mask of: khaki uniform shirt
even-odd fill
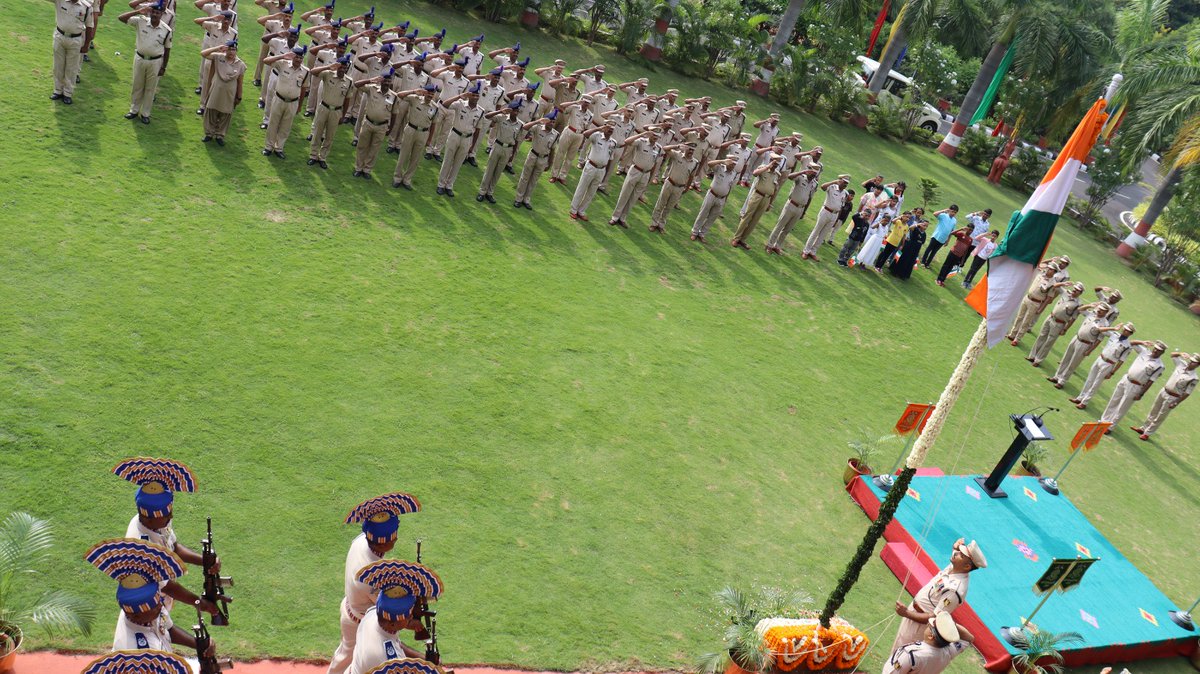
[[[754,145],[758,148],[764,148],[772,145],[779,132],[778,124],[765,124],[758,129],[758,133]]]
[[[794,179],[792,188],[788,196],[789,201],[796,205],[803,206],[810,202],[813,195],[817,187],[817,177],[802,175]]]
[[[144,15],[136,15],[129,18],[128,23],[136,28],[135,51],[144,58],[150,58],[161,57],[172,45],[172,31],[165,21],[161,19],[157,28],[151,24],[151,17]]]
[[[340,109],[349,95],[353,83],[348,75],[339,77],[334,69],[320,73],[319,77],[321,81],[320,94],[321,99],[319,102],[332,109]]]
[[[429,76],[421,69],[411,64],[406,64],[396,69],[394,80],[396,89],[402,91],[424,87],[429,81]]]
[[[498,109],[500,97],[505,93],[499,83],[493,86],[480,79],[481,86],[479,96],[478,105],[486,111],[490,112]]]
[[[633,165],[643,172],[647,172],[652,169],[660,151],[658,143],[653,143],[647,138],[643,137],[638,139],[631,144]]]
[[[1130,366],[1126,376],[1135,385],[1146,387],[1158,379],[1164,371],[1164,367],[1160,358],[1153,356],[1150,349],[1139,344],[1133,347],[1139,355]]]
[[[776,171],[768,170],[755,177],[752,187],[753,191],[757,192],[761,195],[769,197],[773,195],[777,192],[781,177],[780,173]]]
[[[735,183],[738,173],[736,169],[730,169],[724,164],[718,164],[714,169],[709,188],[716,196],[723,198],[728,196]]]
[[[617,119],[607,123],[613,127],[612,135],[612,139],[619,144],[624,142],[629,136],[633,134],[633,126],[632,121],[628,121],[621,119]]]
[[[531,151],[535,153],[538,157],[546,157],[553,147],[559,136],[559,132],[554,129],[552,125],[546,130],[542,130],[541,124],[531,128]]]
[[[494,118],[492,126],[495,131],[495,141],[507,147],[514,147],[521,130],[521,122],[514,118],[510,119],[508,114],[502,114]]]
[[[472,109],[464,99],[455,102],[448,107],[452,120],[451,129],[461,136],[471,136],[479,126],[484,110],[477,105]]]
[[[202,26],[206,32],[201,45],[202,50],[225,44],[229,41],[237,38],[237,30],[231,26],[226,30],[221,28],[223,21],[217,20],[205,21]]]
[[[1101,358],[1110,364],[1119,365],[1123,363],[1134,348],[1129,342],[1129,340],[1118,333],[1109,333],[1110,336],[1100,353]]]
[[[227,61],[224,54],[219,54],[212,62],[212,85],[210,89],[206,106],[218,112],[230,114],[234,111],[238,79],[247,69],[246,65],[239,57],[231,62]]]
[[[690,177],[698,162],[694,156],[691,158],[686,158],[684,152],[679,150],[672,150],[670,155],[671,159],[671,163],[666,176],[667,180],[672,184],[678,187],[682,187],[687,186]]]
[[[603,133],[597,133],[592,136],[592,141],[587,155],[588,162],[597,167],[602,167],[606,166],[612,157],[616,144],[611,138],[605,138]]]
[[[898,648],[884,664],[882,674],[938,674],[944,670],[954,658],[968,647],[967,643],[962,641],[954,642],[944,647],[939,648],[923,641],[905,645]]]
[[[836,183],[825,189],[826,193],[823,205],[824,208],[835,213],[839,211],[845,202],[846,196],[846,190],[838,187]]]
[[[1065,288],[1059,299],[1056,303],[1051,312],[1051,318],[1055,320],[1065,327],[1069,326],[1077,317],[1079,310],[1080,302],[1078,298],[1071,295]]]
[[[268,50],[267,57],[276,56],[290,51],[286,37],[274,37],[268,43]]]
[[[943,569],[921,588],[914,596],[914,605],[924,613],[932,613],[940,611],[951,613],[959,607],[965,599],[969,588],[969,573],[954,573],[952,566],[948,566]]]
[[[306,66],[293,67],[290,61],[285,59],[273,64],[274,72],[276,76],[275,85],[275,93],[280,97],[291,102],[298,99],[307,84],[309,76],[309,70]]]
[[[1198,380],[1198,370],[1186,370],[1190,360],[1182,357],[1173,357],[1172,361],[1175,368],[1172,374],[1165,383],[1163,389],[1177,398],[1189,395],[1196,389]]]
[[[577,133],[581,133],[589,129],[591,125],[594,113],[590,110],[584,110],[580,107],[574,107],[569,110],[567,121],[567,127],[571,130]]]
[[[1077,334],[1077,338],[1081,341],[1087,344],[1092,344],[1097,341],[1102,333],[1098,332],[1100,327],[1107,327],[1107,319],[1098,317],[1088,310],[1084,323]]]
[[[75,2],[68,0],[57,0],[55,4],[56,10],[56,28],[67,36],[81,35],[86,31],[92,9],[91,3],[86,0]]]
[[[424,130],[428,130],[432,119],[437,109],[436,104],[431,100],[427,101],[423,95],[411,94],[406,97],[409,102],[409,107],[406,122],[418,129]]]
[[[464,92],[471,83],[464,77],[456,74],[451,71],[447,71],[438,75],[436,79],[440,82],[441,89],[439,101],[446,101]]]
[[[379,125],[389,125],[396,106],[397,100],[392,91],[383,91],[383,83],[366,85],[362,87],[363,91],[363,114],[369,122]]]
[[[609,86],[609,83],[602,78],[597,80],[593,73],[593,76],[584,77],[581,81],[585,93],[589,94],[605,88]]]
[[[1035,281],[1027,294],[1027,298],[1032,301],[1040,303],[1047,300],[1051,291],[1051,286],[1056,282],[1051,278],[1047,278],[1043,276],[1039,276]]]

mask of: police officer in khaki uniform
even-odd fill
[[[897,600],[894,610],[902,619],[892,650],[919,639],[929,619],[939,612],[952,613],[966,601],[970,580],[969,574],[976,569],[986,568],[987,561],[976,541],[967,542],[961,537],[953,545],[949,564],[922,587],[914,596],[913,602],[906,605]]]
[[[1160,357],[1167,351],[1167,345],[1161,341],[1149,342],[1134,342],[1134,348],[1139,354],[1126,373],[1117,383],[1111,398],[1100,418],[1101,422],[1111,423],[1116,426],[1136,401],[1141,399],[1165,369]],[[1111,427],[1105,434],[1111,434]]]
[[[264,27],[264,36],[283,32],[290,28],[295,4],[289,3],[284,6],[280,0],[255,0],[255,3],[268,9],[277,9],[273,12],[258,18],[257,22]],[[260,52],[256,62],[256,66],[253,77],[254,86],[262,86],[262,75],[264,66],[263,62],[266,57],[270,55],[269,50],[268,40],[262,39],[260,46]]]
[[[514,207],[522,207],[532,211],[531,196],[541,174],[549,167],[549,157],[559,136],[559,132],[554,127],[554,122],[557,112],[553,110],[549,115],[526,123],[522,129],[530,134],[531,141],[530,150],[526,157],[517,185],[514,203]]]
[[[609,224],[623,227],[627,227],[626,219],[631,209],[642,197],[648,185],[658,156],[661,151],[659,144],[658,127],[651,124],[642,132],[624,139],[620,147],[630,152],[630,164],[620,190]],[[613,153],[619,156],[623,153]]]
[[[172,31],[162,19],[164,5],[160,2],[121,14],[118,18],[121,22],[132,26],[136,29],[135,54],[133,61],[133,79],[130,109],[124,118],[132,119],[139,116],[142,123],[149,124],[151,111],[159,79],[164,74],[169,58],[172,40]]]
[[[794,182],[786,201],[783,205],[777,222],[765,246],[767,252],[779,255],[783,254],[782,248],[791,230],[798,221],[803,218],[813,194],[817,187],[817,181],[820,171],[816,169],[805,169],[790,173],[786,178]]]
[[[565,120],[553,161],[550,181],[565,184],[576,156],[584,141],[584,134],[588,132],[592,125],[593,114],[590,108],[591,98],[580,98],[579,100],[561,104],[558,108]]]
[[[308,90],[309,70],[302,64],[307,47],[295,47],[289,52],[266,58],[264,64],[272,67],[273,94],[276,99],[271,103],[265,145],[262,154],[266,156],[274,155],[279,158],[286,158],[283,149],[291,130],[295,116]]]
[[[480,202],[485,201],[495,204],[494,190],[500,176],[515,150],[523,126],[517,116],[522,104],[522,100],[514,100],[504,108],[485,113],[484,118],[489,120],[488,128],[495,127],[495,142],[482,178],[476,200]],[[481,131],[476,135],[481,135]]]
[[[201,51],[213,47],[223,45],[230,41],[238,39],[238,31],[235,26],[236,18],[236,12],[225,8],[216,15],[194,18],[194,23],[201,26],[205,32],[201,45]],[[201,59],[198,77],[198,85],[194,91],[200,96],[200,104],[196,114],[202,115],[206,103],[207,95],[204,86],[208,79],[208,72],[211,62],[207,59]],[[221,5],[228,5],[227,0],[223,0]]]
[[[319,101],[314,119],[307,165],[319,165],[323,170],[328,168],[327,159],[339,125],[348,121],[348,109],[353,83],[349,76],[351,61],[349,56],[343,55],[333,63],[319,66],[310,71],[310,75],[317,84]]]
[[[438,104],[434,102],[439,90],[433,82],[427,82],[423,87],[406,90],[397,93],[397,97],[407,102],[407,110],[405,118],[405,127],[401,134],[397,164],[393,178],[393,187],[412,190],[412,180],[423,153],[423,149],[430,127],[437,112]]]
[[[1011,346],[1017,346],[1022,337],[1030,331],[1044,309],[1048,306],[1054,290],[1070,285],[1069,280],[1057,281],[1053,277],[1060,269],[1054,259],[1044,265],[1040,274],[1034,281],[1026,296],[1022,301],[1006,339],[1010,340]]]
[[[920,640],[905,644],[894,649],[882,668],[882,674],[939,674],[946,669],[952,660],[970,646],[975,640],[974,636],[962,626],[956,625],[949,613],[939,612],[922,627],[923,631]]]
[[[389,66],[381,75],[368,79],[355,81],[354,86],[362,90],[360,109],[361,113],[360,126],[353,176],[369,179],[379,152],[395,121],[397,98],[392,91],[393,69]]]
[[[842,173],[836,180],[820,185],[820,189],[826,192],[825,198],[817,217],[816,223],[807,240],[801,255],[802,259],[806,258],[815,261],[820,261],[815,252],[827,238],[832,230],[836,225],[838,214],[847,198],[846,189],[851,176]]]
[[[1151,344],[1128,339],[1135,331],[1134,325],[1129,322],[1101,330],[1112,332],[1090,370],[1078,396],[1070,399],[1071,403],[1075,404],[1078,409],[1085,409],[1102,382],[1112,377],[1122,366],[1136,344]]]
[[[73,92],[81,63],[81,51],[89,25],[92,6],[88,0],[47,0],[55,4],[56,12],[56,26],[53,38],[54,52],[54,88],[50,100],[59,100],[68,105],[73,103]]]
[[[1073,374],[1089,351],[1098,344],[1102,335],[1107,329],[1107,318],[1110,308],[1106,303],[1098,302],[1079,307],[1079,313],[1084,315],[1084,320],[1079,330],[1068,345],[1064,353],[1059,366],[1055,374],[1046,378],[1058,389],[1063,388],[1064,384]]]
[[[592,141],[585,164],[573,195],[569,214],[572,219],[587,221],[586,211],[593,199],[606,171],[607,165],[614,153],[616,144],[611,137],[613,129],[612,125],[604,125],[587,132],[585,136],[590,136]],[[566,152],[560,148],[559,152]]]
[[[1139,439],[1146,441],[1161,425],[1171,411],[1190,396],[1197,386],[1198,378],[1196,370],[1200,365],[1200,353],[1172,352],[1171,356],[1175,369],[1156,397],[1145,422],[1141,427],[1133,426],[1132,430],[1139,434]]]
[[[664,233],[666,223],[672,211],[688,188],[690,180],[700,160],[696,158],[696,150],[692,144],[675,144],[662,148],[671,161],[652,213],[652,219],[648,229],[653,232]]]
[[[690,235],[690,240],[705,243],[707,234],[712,225],[722,212],[730,192],[735,184],[739,174],[737,167],[737,159],[732,156],[724,159],[708,162],[707,168],[711,176],[709,187],[693,225]]]
[[[750,250],[746,240],[755,229],[759,221],[769,208],[778,190],[782,176],[781,171],[783,156],[772,152],[766,162],[751,171],[754,180],[744,206],[738,227],[731,241],[731,246]]]
[[[264,35],[262,39],[268,46],[268,54],[263,63],[267,66],[267,60],[280,55],[288,54],[296,48],[302,26],[296,25],[288,28],[283,31]],[[275,80],[275,68],[267,68],[265,86],[263,87],[259,103],[259,107],[263,109],[263,115],[260,125],[260,129],[267,129],[272,105],[276,98],[274,94]]]
[[[1058,338],[1072,326],[1079,312],[1080,304],[1079,298],[1085,290],[1085,286],[1081,283],[1076,282],[1062,290],[1060,297],[1051,311],[1050,315],[1043,324],[1037,339],[1029,355],[1025,359],[1032,363],[1034,367],[1039,367]]]
[[[441,108],[446,111],[447,131],[444,153],[439,174],[437,194],[454,198],[453,187],[470,146],[474,141],[484,110],[478,106],[479,87],[476,83],[462,93],[441,102]]]
[[[224,146],[234,108],[241,103],[243,95],[243,80],[247,66],[238,56],[238,42],[234,40],[224,45],[215,47],[202,51],[201,57],[212,60],[212,66],[209,70],[208,91],[208,101],[203,119],[204,129],[203,143],[213,140],[220,146]]]

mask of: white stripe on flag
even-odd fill
[[[989,349],[1004,340],[1009,326],[1021,303],[1024,299],[1037,273],[1035,266],[1005,256],[989,259],[987,277],[988,288],[987,313],[988,333],[987,340]]]

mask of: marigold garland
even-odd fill
[[[868,637],[844,620],[834,617],[829,628],[822,627],[817,619],[766,619],[758,623],[757,629],[772,652],[778,669],[787,672],[802,669],[813,671],[836,669],[851,669],[857,666],[867,651],[869,644]]]

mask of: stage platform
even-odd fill
[[[1039,628],[1056,632],[1075,631],[1084,636],[1085,643],[1063,648],[1067,666],[1104,665],[1142,659],[1189,655],[1197,649],[1197,633],[1180,628],[1168,618],[1168,612],[1178,607],[1110,543],[1064,495],[1051,496],[1031,477],[1009,476],[1002,484],[1009,497],[995,500],[984,494],[972,476],[944,476],[938,469],[920,469],[884,535],[887,542],[880,556],[911,595],[949,562],[951,544],[960,537],[977,540],[988,559],[988,568],[972,572],[967,602],[953,616],[975,634],[988,671],[1007,672],[1017,651],[1000,638],[1000,627],[1017,626],[1042,600],[1031,588],[1054,558],[1096,557],[1100,559],[1087,572],[1080,587],[1052,597],[1032,620]],[[872,520],[886,495],[867,478],[858,477],[846,489]]]

